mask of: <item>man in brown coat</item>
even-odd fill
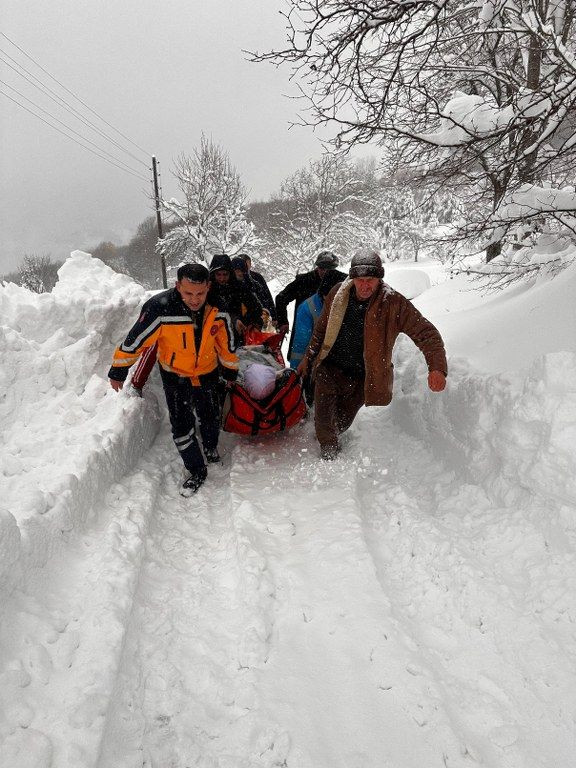
[[[311,341],[298,370],[304,376],[311,367],[316,384],[315,406],[315,428],[323,459],[330,460],[335,458],[340,450],[339,435],[350,427],[361,405],[388,405],[392,399],[393,379],[392,351],[399,333],[408,335],[424,355],[428,368],[428,387],[436,393],[446,388],[447,364],[443,341],[437,329],[421,315],[411,302],[383,282],[384,270],[381,259],[377,252],[362,248],[353,257],[348,279],[333,288],[326,298],[323,310],[315,326]]]

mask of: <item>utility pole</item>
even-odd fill
[[[158,235],[160,241],[163,239],[163,232],[161,214],[160,199],[157,169],[157,161],[155,155],[152,158],[153,179],[156,211]],[[163,287],[167,289],[167,277],[165,257],[161,253],[161,264]]]

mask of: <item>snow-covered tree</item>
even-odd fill
[[[162,287],[161,261],[157,252],[158,238],[157,222],[155,216],[150,216],[143,220],[138,226],[135,234],[125,248],[124,260],[129,274],[149,288],[158,288]]]
[[[173,199],[161,203],[171,225],[158,247],[170,268],[184,261],[209,263],[212,254],[225,252],[231,255],[245,251],[255,240],[253,228],[246,218],[245,205],[247,194],[238,172],[232,164],[227,151],[202,135],[200,145],[191,156],[181,155],[176,161],[174,173],[183,196],[181,200]]]
[[[61,264],[52,261],[50,256],[26,255],[19,269],[19,284],[35,293],[41,293],[50,292],[55,285],[58,279],[58,270]]]
[[[377,141],[405,168],[410,167],[438,189],[449,183],[458,189],[468,214],[468,222],[456,235],[472,238],[482,237],[489,260],[498,254],[507,236],[514,236],[516,225],[534,221],[539,228],[544,218],[552,218],[574,233],[576,208],[556,207],[553,193],[533,195],[530,208],[513,205],[517,195],[548,183],[554,188],[573,182],[576,153],[576,6],[573,0],[488,0],[478,3],[450,0],[431,3],[425,0],[288,0],[288,48],[253,57],[257,60],[288,61],[310,101],[310,110],[302,122],[336,128],[334,140],[337,146]]]
[[[450,234],[463,222],[462,212],[458,208],[457,201],[449,190],[440,190],[431,195],[405,179],[382,184],[374,208],[378,219],[371,224],[381,233],[378,239],[385,244],[386,256],[388,260],[412,259],[416,262],[422,254],[444,262],[452,259],[455,253],[455,247],[451,240]]]
[[[320,250],[332,250],[344,258],[361,245],[366,244],[377,247],[378,232],[370,223],[367,215],[373,205],[366,180],[368,174],[367,167],[358,166],[341,153],[326,153],[318,160],[314,160],[282,182],[280,193],[274,200],[274,209],[269,218],[269,223],[265,231],[260,232],[259,261],[268,267],[268,272],[287,276],[310,269],[315,257]]]

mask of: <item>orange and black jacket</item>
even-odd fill
[[[177,289],[173,288],[157,295],[145,302],[138,320],[129,332],[125,340],[115,351],[111,368],[108,374],[109,378],[125,382],[129,368],[137,361],[143,349],[156,345],[158,362],[164,370],[191,379],[193,385],[200,385],[204,376],[213,373],[219,364],[222,375],[228,379],[235,379],[238,371],[238,357],[234,352],[232,327],[229,315],[208,304],[204,305],[203,312],[195,313],[184,304]],[[196,319],[200,315],[202,329],[197,328]]]

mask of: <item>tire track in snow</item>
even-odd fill
[[[448,718],[436,717],[431,728],[422,730],[423,706],[428,706],[435,693],[422,689],[422,679],[417,673],[410,639],[398,630],[391,597],[383,590],[364,536],[362,510],[356,492],[356,475],[361,469],[350,445],[332,465],[319,461],[314,446],[311,424],[275,440],[249,442],[235,465],[231,483],[239,514],[251,529],[254,545],[263,555],[276,586],[273,629],[269,659],[258,675],[263,709],[278,718],[291,738],[285,765],[297,768],[421,768],[445,768],[447,754],[458,755],[462,766],[471,764]]]
[[[419,661],[414,669],[426,685],[432,682],[439,703],[464,739],[464,750],[472,760],[503,768],[540,768],[569,764],[575,746],[574,733],[576,666],[573,629],[568,625],[566,646],[559,648],[533,607],[549,590],[546,582],[560,583],[559,569],[569,584],[574,584],[574,557],[564,543],[564,550],[550,558],[546,517],[552,510],[526,495],[523,503],[508,508],[495,505],[481,487],[468,485],[436,462],[416,440],[403,434],[386,419],[370,418],[362,414],[360,448],[366,470],[358,477],[357,493],[363,508],[364,534],[383,588],[390,596],[399,631],[409,638]],[[560,605],[576,619],[576,607],[573,592],[567,606],[565,585]],[[374,481],[374,467],[386,463],[388,483]],[[457,756],[447,755],[446,766],[460,765]],[[536,718],[540,725],[536,733],[526,726]],[[430,716],[423,712],[423,727],[429,727]]]
[[[245,531],[241,516],[237,516],[230,488],[230,476],[238,450],[230,438],[225,467],[210,467],[208,481],[196,495],[185,500],[177,494],[181,479],[180,460],[173,459],[171,474],[159,498],[157,513],[148,538],[147,550],[101,753],[97,768],[183,768],[190,766],[245,768],[281,766],[286,752],[285,736],[276,726],[273,718],[261,718],[254,672],[267,661],[270,628],[268,624],[269,603],[273,600],[274,586],[269,580],[262,557]]]
[[[162,471],[157,465],[163,448],[157,442],[134,471],[121,482],[111,486],[103,502],[92,507],[82,526],[77,526],[52,560],[45,565],[26,593],[14,592],[7,606],[0,638],[3,659],[8,660],[0,679],[0,766],[8,768],[93,768],[97,755],[137,584],[147,528],[154,509],[155,496],[162,479]]]

